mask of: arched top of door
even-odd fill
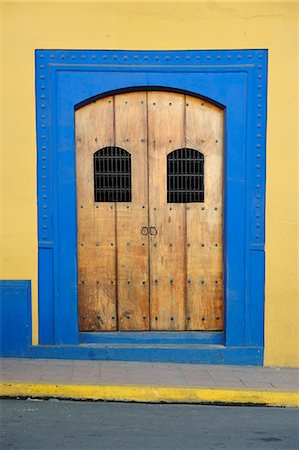
[[[98,100],[102,99],[106,97],[114,96],[120,94],[138,92],[143,91],[152,91],[171,92],[191,96],[202,100],[222,110],[226,109],[224,105],[212,99],[194,92],[176,88],[159,86],[134,86],[132,87],[128,87],[120,89],[107,91],[88,98],[78,103],[74,107],[76,111],[85,106]]]

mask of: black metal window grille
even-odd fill
[[[131,155],[124,149],[117,147],[105,147],[94,153],[94,192],[95,202],[131,202]]]
[[[196,150],[188,148],[180,148],[167,155],[167,203],[181,203],[204,202],[204,155],[200,152]]]

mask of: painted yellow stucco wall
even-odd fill
[[[265,48],[269,50],[267,169],[266,228],[266,290],[265,323],[265,365],[290,366],[299,366],[299,347],[298,248],[299,244],[298,227],[298,131],[299,127],[298,106],[298,2],[292,2],[192,2],[157,2],[147,3],[142,1],[129,3],[123,2],[30,2],[5,1],[0,4],[1,52],[0,90],[1,100],[1,142],[3,146],[3,158],[1,166],[1,223],[3,230],[1,241],[1,279],[31,279],[33,284],[33,343],[37,343],[37,227],[36,182],[35,105],[34,80],[34,50],[38,48],[51,49],[148,49],[232,49]]]

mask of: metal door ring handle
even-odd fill
[[[151,226],[150,229],[150,234],[153,235],[157,235],[157,229],[153,226]]]
[[[142,235],[147,235],[148,233],[148,227],[142,227],[141,232]]]

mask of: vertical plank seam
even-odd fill
[[[96,261],[96,257],[97,253],[95,247],[95,243],[97,240],[97,234],[98,232],[96,224],[95,203],[95,198],[94,196],[95,192],[94,179],[95,175],[94,158],[94,153],[96,152],[92,152],[91,160],[92,168],[92,187],[91,194],[92,196],[91,203],[93,210],[92,216],[93,224],[93,236],[92,253],[94,256],[94,261]],[[98,310],[98,300],[99,286],[96,285],[96,281],[97,275],[94,279],[94,275],[93,274],[92,280],[93,286],[91,290],[91,292],[96,294],[95,295],[94,304],[96,304]],[[100,331],[100,321],[98,326],[99,330],[97,331]]]
[[[147,193],[148,223],[148,227],[150,227],[150,194],[149,196],[150,185],[149,181],[150,177],[150,173],[149,148],[149,121],[148,114],[149,116],[148,103],[148,92],[146,92],[146,129],[147,137],[146,135],[147,145],[147,156],[146,154],[147,162]],[[149,232],[148,234],[148,326],[149,332],[151,329],[152,322],[151,319],[151,240]]]
[[[118,297],[118,254],[117,225],[117,202],[114,202],[115,228],[114,226],[115,232],[115,247],[114,245],[115,251],[115,312],[116,330],[119,331],[119,318]],[[115,96],[113,96],[113,141],[114,139],[113,145],[116,146],[116,113],[115,100]]]
[[[183,210],[184,215],[183,219],[184,229],[184,253],[183,251],[184,259],[184,267],[185,271],[184,284],[185,282],[184,291],[184,302],[185,324],[185,330],[189,329],[188,328],[188,322],[187,318],[188,312],[188,304],[187,306],[188,300],[188,286],[187,281],[188,275],[187,270],[188,272],[188,264],[187,243],[188,233],[187,226],[187,206],[185,202],[184,207],[184,212]],[[184,131],[183,129],[184,135],[184,146],[186,147],[187,144],[186,139],[186,95],[184,95],[184,117],[183,119],[184,123],[183,122]]]

